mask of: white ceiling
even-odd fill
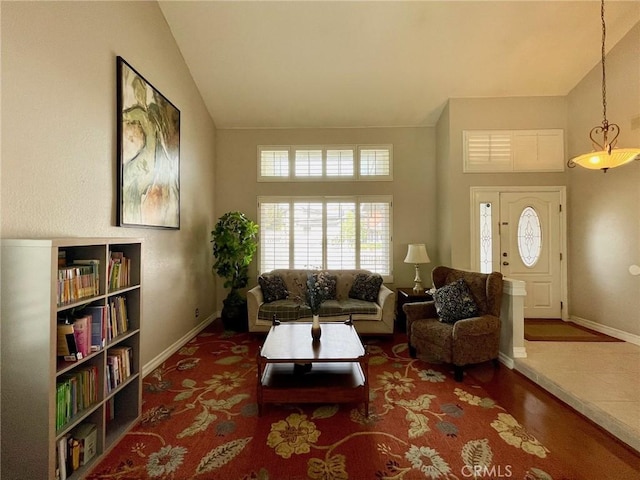
[[[276,1],[160,1],[160,6],[217,128],[350,127],[383,126],[431,126],[436,122],[448,98],[463,97],[530,96],[566,95],[600,60],[601,30],[600,1],[484,1]],[[611,49],[640,19],[640,1],[606,1],[607,50]]]

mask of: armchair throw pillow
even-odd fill
[[[352,298],[372,302],[377,301],[380,288],[383,282],[382,277],[378,274],[368,274],[360,273],[355,276],[352,286],[349,292],[349,297]]]
[[[266,303],[270,303],[277,300],[286,299],[288,295],[285,283],[281,276],[277,275],[262,275],[258,277],[258,282],[262,290],[264,301]]]
[[[463,278],[437,289],[433,294],[434,301],[437,313],[441,322],[452,324],[459,320],[474,317],[479,314],[479,310],[474,300],[470,290]]]

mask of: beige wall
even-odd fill
[[[214,310],[214,279],[210,269],[212,262],[208,237],[214,218],[213,184],[214,180],[215,129],[157,4],[153,2],[2,2],[2,105],[1,234],[3,238],[69,236],[143,237],[144,241],[143,260],[143,314],[142,363],[146,363],[169,347]],[[181,110],[181,229],[177,231],[116,227],[116,55],[121,55]],[[201,317],[196,321],[193,310],[200,308]]]
[[[431,128],[355,128],[351,129],[336,129],[218,130],[217,153],[216,216],[220,216],[228,211],[237,210],[243,211],[253,220],[257,219],[257,196],[274,195],[393,195],[393,250],[394,284],[389,286],[413,286],[414,267],[403,263],[408,243],[426,243],[432,263],[421,267],[422,280],[430,279],[430,270],[438,260],[437,236],[435,226],[436,208],[435,186],[435,130]],[[257,145],[333,145],[337,144],[393,144],[393,182],[335,182],[327,184],[318,182],[280,183],[257,182]],[[256,284],[256,261],[251,267],[251,286]],[[218,286],[219,306],[226,293]]]
[[[568,193],[569,267],[570,314],[640,336],[640,276],[631,276],[627,268],[633,264],[640,264],[640,160],[604,173],[577,167],[570,172]],[[618,142],[619,147],[640,147],[640,127],[632,128],[632,118],[640,118],[640,24],[637,24],[606,56],[607,98],[607,119],[620,126],[621,132]],[[574,156],[592,150],[588,135],[591,128],[602,123],[601,68],[598,64],[568,95],[568,114],[570,125],[568,144],[569,155]]]

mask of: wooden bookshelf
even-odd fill
[[[83,478],[89,470],[140,418],[142,393],[140,354],[140,331],[142,316],[142,287],[141,282],[142,240],[128,238],[59,238],[55,239],[2,239],[1,244],[1,347],[2,375],[1,380],[2,402],[1,472],[3,478],[12,479],[34,478],[55,480],[59,442],[83,423],[95,423],[97,431],[95,456],[65,478],[74,480]],[[108,306],[118,297],[125,299],[126,307],[126,329],[117,331],[113,338],[105,338],[105,345],[76,361],[66,361],[57,355],[57,323],[59,318],[72,315],[88,306]],[[94,368],[98,373],[95,384],[97,399],[78,411],[56,429],[58,401],[57,384],[81,371]],[[69,265],[76,261],[98,259],[97,287],[92,292],[90,287],[83,289],[81,297],[68,302],[59,302],[58,280],[59,256]],[[116,353],[121,347],[131,351],[127,377],[110,390],[107,386],[107,358],[111,348]],[[109,276],[109,263],[113,252],[119,252],[129,260],[127,267],[128,283],[122,276],[116,288]]]

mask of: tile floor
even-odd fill
[[[636,450],[640,452],[640,346],[625,342],[557,342],[525,341],[528,358],[516,359],[514,368],[587,417]]]

